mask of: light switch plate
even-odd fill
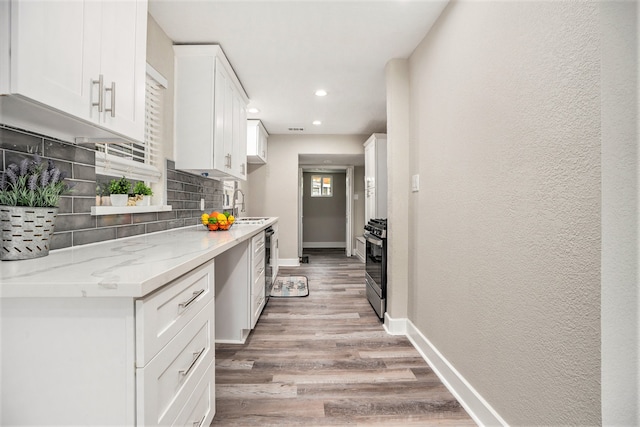
[[[414,192],[418,192],[419,190],[419,174],[414,174],[416,175],[412,175],[411,186],[411,191]]]
[[[203,211],[205,210],[205,199],[203,198],[201,198],[200,203],[200,210]]]

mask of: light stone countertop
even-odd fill
[[[261,224],[235,224],[227,231],[210,232],[201,225],[187,227],[105,242],[51,251],[48,256],[31,260],[9,261],[0,261],[0,298],[32,297],[123,297],[140,298],[199,266],[277,222],[278,217],[273,217]]]

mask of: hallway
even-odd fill
[[[317,249],[305,251],[309,256],[309,263],[299,267],[281,268],[280,275],[306,275],[309,281],[310,295],[304,298],[270,298],[255,329],[244,345],[220,344],[216,346],[216,415],[211,426],[288,426],[374,425],[383,426],[476,425],[424,361],[406,338],[387,335],[364,295],[364,267],[356,257],[346,258],[343,250]]]

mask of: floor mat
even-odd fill
[[[270,293],[270,297],[305,297],[309,295],[308,281],[306,276],[277,276]]]

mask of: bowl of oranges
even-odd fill
[[[235,221],[235,217],[228,212],[221,213],[216,211],[215,211],[210,214],[204,213],[201,216],[201,222],[207,229],[211,231],[228,230],[232,226]]]

